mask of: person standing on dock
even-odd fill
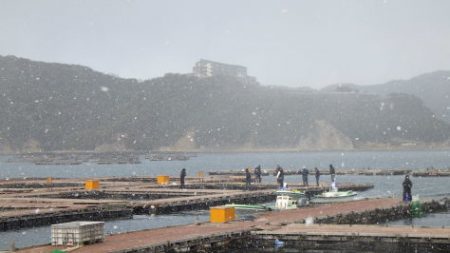
[[[279,189],[283,189],[284,185],[284,173],[283,168],[279,165],[277,165],[277,170],[276,168],[277,173],[276,175],[277,181],[279,185]]]
[[[246,185],[245,188],[246,190],[250,190],[251,180],[251,175],[248,167],[247,169],[246,167],[245,172],[245,181]]]
[[[334,182],[335,180],[335,169],[333,165],[331,164],[329,165],[330,169],[331,182]]]
[[[412,199],[411,191],[412,185],[412,183],[410,179],[409,180],[409,175],[406,175],[404,180],[402,184],[403,188],[403,201],[406,202],[410,202]]]
[[[320,172],[317,167],[315,167],[315,172],[316,186],[320,186],[319,185]]]
[[[308,179],[309,171],[304,165],[303,168],[301,172],[302,176],[303,185],[306,186],[308,186]]]
[[[185,184],[186,170],[184,167],[181,171],[180,176],[180,188],[183,189],[185,188]]]
[[[255,179],[257,183],[261,183],[262,180],[261,175],[262,177],[261,166],[259,165],[256,167],[255,167],[254,171],[255,175]]]

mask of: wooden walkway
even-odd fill
[[[431,237],[446,240],[449,244],[450,228],[413,228],[408,227],[388,228],[381,226],[339,226],[317,225],[312,226],[298,225],[291,225],[297,223],[303,223],[305,219],[342,215],[379,209],[387,209],[404,205],[397,199],[371,199],[358,201],[332,204],[281,211],[276,211],[263,214],[253,221],[238,221],[222,224],[203,223],[154,229],[107,236],[104,242],[92,245],[88,245],[70,252],[82,253],[95,252],[135,252],[139,250],[151,252],[162,252],[169,247],[181,246],[185,247],[199,243],[208,238],[217,238],[218,241],[235,236],[239,238],[242,234],[249,235],[253,233],[264,235],[305,233],[309,229],[317,235],[326,234],[347,235],[351,232],[353,236],[375,234],[382,234],[386,236],[403,237],[414,236],[426,239]],[[25,253],[45,253],[57,248],[53,246],[43,246],[24,249],[17,252]],[[260,229],[263,232],[252,232]],[[210,243],[214,240],[206,240]]]
[[[441,228],[394,226],[388,227],[376,225],[316,225],[290,224],[279,229],[272,230],[252,231],[252,239],[256,248],[273,248],[275,240],[283,242],[278,246],[286,252],[303,252],[313,249],[317,251],[322,250],[327,252],[333,250],[339,250],[339,252],[376,252],[419,252],[423,253],[428,252],[450,252],[450,228]]]
[[[278,229],[272,230],[255,231],[251,233],[266,239],[272,239],[276,238],[290,240],[298,240],[298,238],[307,236],[311,238],[318,236],[325,237],[323,236],[334,237],[338,240],[340,240],[345,237],[361,237],[384,238],[388,239],[390,241],[397,238],[412,238],[422,240],[445,242],[450,243],[450,228],[439,228],[402,226],[394,226],[364,225],[322,225],[314,224],[310,225],[300,224],[289,224]]]

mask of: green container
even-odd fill
[[[411,216],[415,218],[421,217],[423,216],[423,212],[422,203],[421,205],[420,201],[412,201],[410,205],[410,210]]]
[[[59,249],[55,249],[50,252],[52,253],[66,253],[68,252]]]

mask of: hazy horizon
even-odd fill
[[[447,12],[450,6],[448,1],[284,1],[240,1],[212,2],[204,0],[184,1],[104,1],[66,1],[46,0],[38,1],[4,0],[0,9],[0,55],[12,55],[38,61],[83,65],[104,73],[113,74],[124,78],[149,79],[162,76],[166,73],[191,73],[193,64],[201,58],[232,64],[246,66],[249,74],[256,77],[261,84],[319,88],[336,83],[377,84],[400,79],[408,79],[424,73],[447,69],[450,64],[450,16]]]
[[[6,57],[10,56],[29,60],[37,62],[41,62],[51,64],[58,64],[73,65],[87,67],[93,70],[101,73],[106,75],[110,75],[116,77],[124,79],[134,79],[140,81],[147,81],[156,78],[162,77],[167,74],[192,74],[189,72],[184,73],[178,72],[171,72],[161,73],[160,75],[144,79],[138,78],[131,76],[122,76],[114,73],[110,73],[104,72],[87,65],[74,63],[64,62],[57,62],[41,60],[32,59],[24,57],[17,55],[0,55],[1,56]],[[363,84],[352,82],[339,82],[326,84],[316,87],[306,85],[304,86],[291,86],[283,84],[277,84],[276,86],[282,87],[293,88],[309,88],[319,90],[327,87],[333,85],[346,84],[365,85],[363,86],[372,85],[378,85],[383,83],[375,83]],[[385,81],[384,83],[388,82],[393,81],[404,80],[408,80],[424,74],[427,74],[435,72],[444,71],[450,71],[450,70],[446,70],[440,69],[442,70],[437,70],[429,72],[424,73],[420,73],[416,75],[410,77],[402,78],[397,78]],[[272,84],[263,83],[259,80],[257,80],[261,85],[266,86],[272,86]],[[210,60],[209,58],[204,60]],[[228,62],[224,64],[229,64]]]

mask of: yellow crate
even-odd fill
[[[52,184],[53,180],[53,178],[52,177],[48,177],[47,180],[47,181],[48,184]]]
[[[197,177],[204,177],[205,175],[203,171],[198,171],[197,173]]]
[[[100,184],[99,180],[86,180],[85,183],[85,189],[88,190],[94,190],[99,189],[100,185]]]
[[[170,180],[169,176],[161,175],[159,176],[157,176],[157,184],[161,185],[165,185],[169,184],[169,178]]]
[[[214,207],[211,207],[210,210],[210,222],[215,223],[222,223],[234,220],[235,218],[235,208],[233,207],[218,206]]]

